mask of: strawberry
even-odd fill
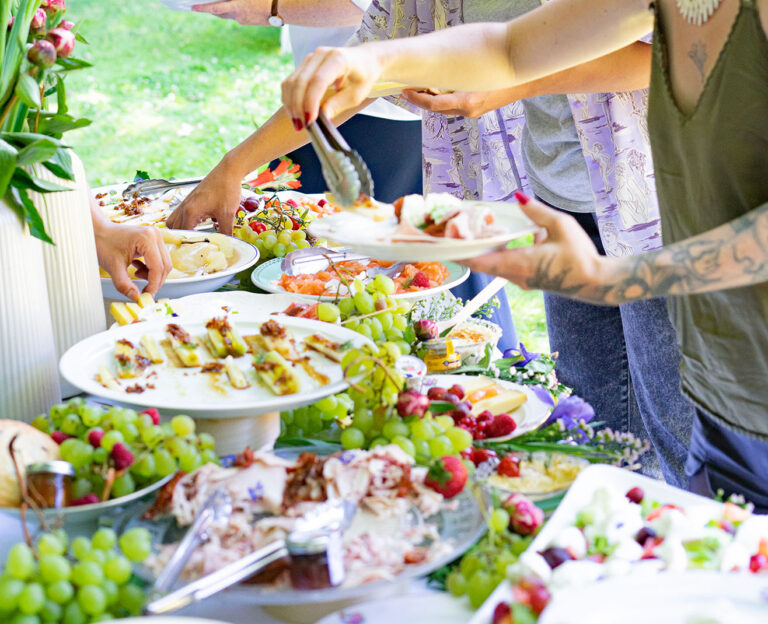
[[[424,482],[427,486],[442,495],[445,499],[450,499],[458,495],[463,489],[467,481],[468,475],[467,468],[458,457],[452,456],[444,456],[434,462],[430,469]]]
[[[411,281],[411,285],[415,287],[422,288],[426,288],[430,287],[430,283],[428,277],[422,271],[418,271],[414,276]]]
[[[498,474],[509,477],[518,477],[520,474],[519,458],[514,455],[507,455],[502,458],[497,469]]]
[[[497,453],[491,449],[479,448],[475,448],[472,450],[471,461],[477,466],[489,460],[489,459],[497,457]]]
[[[485,432],[488,438],[501,437],[511,434],[516,428],[516,422],[509,414],[498,414],[493,419],[485,428]]]
[[[492,617],[492,624],[513,624],[510,605],[505,602],[499,602],[495,608]]]
[[[141,413],[149,415],[152,419],[154,425],[160,425],[160,414],[156,408],[148,408]]]

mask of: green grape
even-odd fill
[[[262,238],[265,249],[268,251],[272,250],[277,243],[277,237],[273,231],[268,231],[264,233],[263,238]]]
[[[415,457],[416,451],[414,443],[409,439],[403,436],[398,435],[392,438],[391,442],[395,444],[401,448],[405,452],[412,457]]]
[[[23,542],[19,542],[12,547],[6,559],[6,570],[12,578],[18,579],[23,581],[29,578],[35,572],[35,562],[33,553],[30,547]]]
[[[89,621],[89,624],[96,624],[102,622],[113,622],[115,618],[114,615],[107,612],[94,616],[93,615]]]
[[[496,555],[496,559],[494,565],[496,572],[503,577],[506,577],[506,573],[509,566],[517,561],[517,555],[508,550],[503,550]]]
[[[119,430],[123,435],[125,442],[133,442],[139,437],[139,433],[138,429],[135,424],[131,423],[124,423]]]
[[[354,302],[351,297],[347,297],[340,300],[338,304],[338,307],[342,317],[346,318],[351,315],[354,311]]]
[[[79,410],[80,417],[85,425],[90,428],[98,426],[101,422],[104,412],[99,406],[90,406],[86,405]]]
[[[129,473],[125,473],[114,480],[111,492],[111,498],[119,498],[130,494],[135,491],[135,483],[132,477]]]
[[[182,415],[172,417],[171,424],[175,433],[182,437],[191,434],[195,432],[195,423],[193,419],[188,416]]]
[[[64,418],[68,412],[68,405],[63,403],[52,406],[49,411],[49,416],[54,427],[59,428]]]
[[[369,327],[371,332],[371,336],[374,341],[378,341],[382,338],[383,334],[383,330],[380,321],[375,317],[367,319],[366,318],[366,322]]]
[[[355,409],[352,422],[352,426],[364,433],[366,433],[370,431],[373,425],[374,420],[372,411],[363,407]]]
[[[62,624],[86,624],[86,617],[77,601],[72,601],[65,606],[63,615]]]
[[[83,536],[79,536],[74,539],[72,543],[72,554],[78,559],[82,560],[85,555],[91,550],[91,543],[89,539]]]
[[[101,587],[105,595],[106,601],[106,606],[108,607],[116,603],[118,599],[119,595],[119,586],[113,581],[107,578],[102,584]]]
[[[210,463],[219,464],[218,457],[214,450],[209,449],[205,449],[200,452],[200,456],[202,464],[206,464]]]
[[[370,326],[366,324],[361,324],[353,330],[365,336],[370,339],[372,339],[372,334]]]
[[[214,437],[210,434],[206,432],[198,433],[198,445],[200,449],[207,450],[215,450],[215,441]]]
[[[167,450],[163,448],[158,448],[153,451],[153,456],[155,463],[155,469],[159,477],[163,477],[175,473],[177,470],[177,465],[175,460]]]
[[[298,248],[299,249],[305,249],[311,246],[311,244],[306,240],[301,240],[296,243]]]
[[[344,418],[348,415],[349,410],[345,404],[339,402],[334,410],[330,414],[331,419],[340,420]]]
[[[40,556],[39,563],[39,569],[40,575],[47,585],[62,580],[66,581],[70,578],[71,570],[71,566],[68,560],[63,556],[56,554],[46,554]]]
[[[141,588],[131,583],[120,588],[118,601],[119,605],[128,611],[132,615],[139,615],[144,605],[145,596]]]
[[[455,454],[458,453],[465,449],[469,448],[473,442],[473,435],[468,431],[459,427],[454,427],[446,431],[447,437],[451,440]]]
[[[471,605],[473,609],[477,609],[483,604],[495,587],[493,579],[489,573],[482,569],[475,572],[475,573],[468,582],[467,593]]]
[[[34,614],[25,614],[19,613],[12,618],[8,624],[40,624],[41,621],[38,615]]]
[[[324,427],[323,421],[320,415],[316,413],[312,413],[309,418],[309,421],[307,427],[307,432],[311,434],[320,432]]]
[[[151,536],[148,530],[142,527],[135,527],[125,532],[119,539],[119,545],[122,552],[130,561],[139,562],[144,560],[151,552]]]
[[[107,559],[107,553],[101,550],[93,549],[83,557],[82,561],[91,562],[97,563],[98,565],[103,566]]]
[[[188,451],[189,445],[181,438],[175,437],[171,437],[166,439],[164,443],[167,450],[173,455],[178,458],[181,455]]]
[[[468,580],[470,580],[476,571],[480,570],[484,567],[484,563],[482,561],[477,555],[471,553],[466,555],[461,559],[459,567],[461,574]]]
[[[111,551],[114,547],[117,541],[117,536],[114,530],[104,527],[97,530],[93,535],[91,539],[91,544],[94,549],[98,549],[104,551]]]
[[[385,331],[385,336],[388,341],[395,342],[403,342],[403,332],[395,327],[391,327]],[[399,347],[397,355],[399,357],[401,355]]]
[[[136,425],[141,434],[145,429],[155,426],[152,418],[149,414],[143,413],[139,415],[138,421]]]
[[[392,322],[392,327],[401,331],[404,331],[408,327],[408,323],[407,319],[403,316],[399,315],[393,315]]]
[[[76,438],[71,438],[63,441],[59,448],[62,459],[72,464],[75,469],[81,468],[87,465],[91,462],[93,454],[93,446]]]
[[[285,230],[279,234],[277,238],[278,242],[285,246],[289,245],[292,241],[291,231]]]
[[[397,340],[399,341],[394,341],[397,346],[399,347],[401,354],[402,355],[406,355],[410,354],[411,350],[411,348],[407,341],[401,340]]]
[[[72,568],[72,581],[78,586],[89,584],[99,585],[104,580],[104,573],[100,564],[93,561],[81,561]]]
[[[446,580],[446,587],[451,594],[456,597],[461,597],[467,592],[467,579],[457,570],[453,570],[448,576]]]
[[[388,312],[383,313],[378,315],[374,318],[377,318],[381,326],[383,331],[385,332],[391,328],[393,320],[392,314]]]
[[[17,608],[22,614],[31,615],[38,613],[43,607],[45,603],[45,594],[42,584],[35,582],[27,584],[18,596],[18,603]]]
[[[386,421],[382,429],[383,435],[390,440],[398,436],[406,437],[409,433],[409,428],[400,418],[392,418]]]
[[[108,580],[113,582],[118,585],[123,585],[130,579],[132,572],[130,561],[122,556],[118,555],[107,560],[104,566],[104,572]]]
[[[301,229],[291,231],[291,239],[297,243],[301,241],[306,240],[307,235],[305,230]]]
[[[76,435],[81,424],[82,424],[80,418],[75,413],[70,413],[65,416],[62,422],[60,427],[61,431],[70,435]]]
[[[494,509],[490,515],[488,522],[489,527],[496,532],[500,532],[504,530],[508,527],[510,518],[509,513],[503,509]]]
[[[51,433],[51,423],[48,418],[45,414],[40,414],[32,421],[31,425],[44,433]]]
[[[92,492],[92,488],[91,483],[87,478],[78,478],[72,485],[71,495],[74,500],[78,499],[83,497]]]
[[[319,320],[334,323],[340,318],[340,311],[338,307],[332,303],[322,302],[317,307],[317,315]]]
[[[413,437],[422,440],[427,441],[431,439],[435,436],[435,431],[429,422],[422,419],[417,419],[410,426]]]
[[[431,456],[428,442],[426,440],[414,438],[411,440],[414,446],[415,452],[415,457],[424,457],[426,458]]]
[[[19,596],[25,587],[24,581],[14,578],[7,578],[0,581],[0,613],[5,612],[11,612],[15,610],[17,606]],[[7,567],[5,572],[11,572]]]
[[[363,447],[365,442],[365,437],[362,431],[354,427],[348,427],[341,432],[341,444],[344,449],[358,449]]]
[[[106,449],[101,447],[94,450],[93,457],[92,456],[93,463],[101,465],[106,462],[109,454]]]
[[[164,438],[172,438],[176,435],[170,422],[165,422],[160,424],[160,426],[163,432]]]
[[[431,455],[434,457],[440,457],[453,454],[453,445],[450,439],[444,435],[440,435],[428,441]]]
[[[136,462],[131,467],[131,471],[138,475],[147,479],[151,478],[156,472],[155,460],[152,454],[145,454]]]
[[[372,296],[364,290],[358,290],[353,297],[354,303],[358,311],[362,314],[368,314],[375,311],[375,305]]]
[[[294,423],[297,429],[304,431],[306,431],[309,425],[309,413],[304,410],[297,411],[294,415]]]
[[[53,583],[47,586],[46,591],[46,595],[49,600],[61,605],[69,602],[72,598],[74,594],[74,590],[72,585],[70,582],[61,580]],[[0,595],[2,595],[1,590]]]
[[[316,402],[313,406],[316,410],[320,412],[333,411],[336,407],[338,403],[337,399],[334,395],[330,395],[323,398]]]
[[[38,614],[40,618],[43,622],[51,623],[52,624],[57,622],[62,618],[63,612],[63,608],[58,604],[50,600],[46,600],[43,607]]]
[[[99,494],[104,492],[105,485],[105,481],[103,477],[99,474],[94,473],[90,475],[89,474],[88,478],[91,484],[91,491],[95,493]]]
[[[394,294],[396,287],[395,283],[391,278],[386,275],[382,274],[377,274],[373,280],[373,284],[376,290],[381,293],[385,295],[390,295]]]
[[[40,555],[64,555],[66,548],[58,536],[50,533],[43,533],[37,541],[37,548]]]
[[[397,314],[403,315],[407,315],[410,311],[411,305],[406,301],[400,300],[400,301],[395,310]]]
[[[277,257],[283,257],[286,255],[287,251],[286,245],[279,242],[277,242],[272,249],[272,253]]]
[[[164,432],[160,426],[151,425],[140,430],[141,441],[150,448],[156,447],[164,438]]]
[[[106,596],[104,592],[99,586],[93,585],[85,585],[78,590],[77,601],[82,611],[88,615],[97,615],[105,611],[107,604]]]
[[[377,438],[373,439],[369,447],[371,449],[375,448],[379,446],[384,446],[390,444],[390,442],[387,438],[381,437],[375,437]]]
[[[61,547],[61,554],[65,555],[68,547],[69,538],[66,531],[62,528],[51,530],[49,534],[59,540]]]
[[[108,452],[111,452],[114,445],[119,442],[124,442],[123,434],[116,430],[112,430],[105,433],[105,434],[102,438],[100,446]]]
[[[447,415],[440,415],[435,417],[434,421],[441,429],[445,431],[449,430],[453,428],[455,424],[452,417]]]

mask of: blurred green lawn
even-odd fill
[[[90,45],[78,44],[76,55],[93,63],[94,67],[71,75],[67,80],[71,113],[93,119],[92,126],[66,136],[84,162],[90,183],[94,186],[132,179],[137,168],[159,177],[183,177],[204,174],[217,163],[226,150],[240,142],[271,115],[279,104],[280,80],[292,70],[292,57],[280,54],[279,31],[273,28],[246,27],[204,14],[171,11],[157,0],[133,0],[129,2],[106,2],[102,0],[68,0],[68,14],[75,21],[85,18],[82,30]],[[548,344],[541,292],[526,292],[510,285],[507,289],[519,336],[532,350],[547,350]]]

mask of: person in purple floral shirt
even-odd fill
[[[553,295],[546,295],[551,345],[561,351],[559,375],[598,407],[598,418],[615,427],[650,436],[666,479],[677,486],[685,483],[684,464],[694,410],[680,391],[678,368],[679,358],[675,338],[663,300],[639,302],[612,309],[575,302]],[[431,95],[408,90],[397,100],[402,106],[422,106],[423,172],[425,192],[447,192],[463,198],[502,201],[510,199],[516,191],[532,192],[525,164],[525,111],[521,99],[535,95],[581,89],[585,83],[597,91],[617,86],[615,80],[604,67],[586,66],[518,88],[492,93]],[[591,189],[588,214],[575,215],[608,255],[620,256],[647,252],[662,245],[646,119],[647,89],[567,96],[586,170],[584,177]],[[541,5],[539,0],[373,0],[357,33],[357,42],[408,37],[473,21],[506,21]],[[641,43],[615,55],[614,66],[631,75],[626,67],[642,67],[635,71],[641,84],[619,83],[622,89],[647,85],[649,63],[646,45]],[[594,74],[607,74],[605,86],[594,85]],[[568,184],[570,180],[560,179],[558,185]]]

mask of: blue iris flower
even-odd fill
[[[540,357],[540,353],[529,353],[522,341],[519,345],[520,349],[509,348],[503,354],[503,358],[521,358],[521,360],[515,363],[515,367],[522,368]]]

